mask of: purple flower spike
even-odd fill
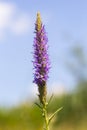
[[[49,57],[47,52],[48,48],[47,41],[48,43],[48,39],[46,35],[45,29],[41,21],[40,14],[41,13],[37,13],[37,18],[35,26],[35,31],[36,35],[34,39],[34,45],[33,43],[34,51],[34,59],[33,63],[35,72],[34,75],[34,81],[32,82],[36,83],[39,87],[43,86],[42,87],[46,85],[46,82],[48,78],[48,73],[50,68]]]

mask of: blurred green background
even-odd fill
[[[55,130],[87,130],[87,82],[82,82],[84,83],[80,83],[77,87],[77,89],[75,92],[67,94],[65,94],[59,97],[54,96],[54,97],[51,103],[50,104],[48,110],[50,115],[53,111],[54,111],[59,107],[63,106],[63,108],[59,114],[54,118],[51,124],[50,129]],[[27,101],[27,103],[19,105],[20,106],[13,107],[8,109],[6,108],[1,108],[0,111],[0,130],[42,130],[43,126],[43,118],[41,115],[41,113],[37,107],[37,106],[34,105],[34,101],[33,103],[28,103]]]

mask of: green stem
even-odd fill
[[[42,110],[42,114],[44,118],[45,122],[45,128],[43,129],[48,130],[49,130],[49,125],[51,121],[54,117],[62,108],[62,107],[57,109],[48,119],[47,109],[47,105],[48,106],[53,96],[53,94],[51,97],[48,103],[46,101],[47,90],[46,89],[46,85],[42,86],[39,86],[38,84],[38,88],[39,94],[38,95],[40,102],[40,106],[38,103],[34,103]]]
[[[45,105],[47,104],[43,105],[43,112],[45,123],[45,128],[46,126],[45,130],[49,130],[49,124],[48,123],[49,121],[47,113],[47,105]]]

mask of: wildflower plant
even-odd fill
[[[35,34],[33,48],[34,48],[33,59],[34,57],[33,63],[35,72],[34,70],[34,78],[33,82],[38,86],[38,95],[40,103],[41,104],[35,103],[41,110],[42,114],[42,115],[44,118],[45,124],[45,128],[43,129],[48,130],[49,130],[49,125],[52,119],[58,111],[59,112],[62,108],[57,109],[57,111],[53,113],[49,118],[48,116],[47,107],[48,107],[50,100],[51,102],[52,96],[51,97],[49,101],[47,103],[47,98],[46,100],[47,94],[47,85],[48,75],[50,68],[50,64],[48,52],[48,43],[47,45],[48,40],[45,29],[45,27],[42,22],[41,20],[40,13],[39,11],[37,14],[37,17],[35,25]]]

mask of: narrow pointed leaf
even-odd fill
[[[57,113],[63,109],[63,107],[62,107],[60,108],[59,108],[53,113],[49,119],[48,125],[50,122]]]
[[[54,95],[52,94],[48,102],[48,106],[49,105]]]
[[[37,103],[34,104],[39,107],[41,109],[43,108]]]

